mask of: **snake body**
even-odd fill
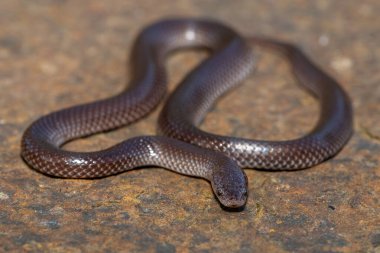
[[[349,99],[338,83],[315,66],[294,46],[274,41],[256,38],[248,40],[241,37],[232,29],[216,21],[187,19],[176,19],[157,22],[145,28],[136,39],[131,56],[132,64],[132,75],[129,87],[121,93],[106,99],[53,112],[38,119],[26,130],[22,138],[21,155],[31,167],[45,174],[65,178],[97,178],[115,174],[140,167],[157,166],[166,168],[179,173],[203,178],[210,181],[214,192],[223,206],[235,208],[243,206],[247,198],[247,179],[241,167],[288,170],[310,167],[336,154],[349,138],[352,130],[352,114]],[[209,109],[221,95],[241,82],[254,68],[254,59],[249,43],[267,46],[283,53],[289,59],[297,79],[321,101],[320,118],[314,129],[304,137],[295,140],[283,141],[260,141],[214,135],[200,130],[197,127]],[[165,60],[171,52],[185,48],[207,48],[211,55],[190,73],[170,97],[159,118],[159,130],[164,136],[143,136],[129,139],[107,149],[94,152],[75,152],[62,149],[62,145],[71,140],[127,125],[146,115],[156,107],[166,93],[166,82]]]
[[[251,37],[251,42],[277,51],[287,58],[297,79],[308,91],[320,100],[320,113],[319,120],[313,130],[306,135],[298,139],[283,141],[271,141],[255,140],[217,135],[205,132],[197,128],[200,122],[204,118],[205,114],[215,102],[218,97],[238,84],[236,79],[240,80],[240,76],[233,75],[226,69],[241,70],[241,66],[218,68],[207,75],[199,71],[188,77],[173,93],[165,105],[159,119],[159,130],[165,135],[202,147],[222,152],[235,160],[242,168],[253,168],[271,170],[291,170],[307,168],[315,165],[335,155],[344,145],[351,135],[352,129],[352,112],[350,102],[346,94],[336,81],[317,67],[297,48],[290,44],[261,38]]]

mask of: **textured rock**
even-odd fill
[[[377,0],[359,1],[248,1],[159,1],[21,0],[2,0],[0,8],[0,145],[0,251],[99,252],[233,252],[380,252],[380,74],[380,38],[378,16],[380,5]],[[234,213],[223,211],[213,196],[209,184],[202,180],[186,177],[158,168],[138,170],[99,180],[65,180],[46,177],[28,168],[19,156],[19,144],[22,133],[29,124],[41,115],[67,106],[106,97],[121,91],[128,79],[127,58],[133,40],[141,27],[160,18],[168,16],[203,16],[216,18],[232,25],[245,34],[259,34],[288,40],[297,43],[320,65],[339,80],[352,97],[355,110],[355,133],[346,147],[334,159],[308,170],[293,172],[270,172],[247,170],[250,194],[245,210]],[[276,139],[294,138],[311,129],[316,120],[318,108],[316,101],[296,86],[285,62],[275,55],[258,50],[258,69],[243,86],[227,95],[207,117],[202,127],[215,133],[255,138]],[[128,137],[155,133],[157,111],[145,120],[126,128],[70,143],[66,147],[73,150],[94,150],[112,145]],[[196,64],[206,56],[205,52],[191,52],[173,55],[168,62],[171,89]]]

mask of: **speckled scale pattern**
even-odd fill
[[[54,176],[68,178],[96,178],[119,173],[139,167],[160,166],[180,173],[204,178],[210,181],[217,196],[223,205],[233,207],[242,206],[246,202],[247,186],[246,176],[239,166],[253,168],[287,170],[306,168],[319,163],[335,154],[349,138],[352,128],[352,114],[349,100],[344,92],[335,81],[312,64],[302,52],[290,45],[268,40],[251,39],[252,43],[277,49],[287,57],[298,80],[320,100],[321,107],[319,121],[312,132],[296,140],[282,141],[260,141],[214,135],[200,130],[197,127],[209,109],[220,96],[244,80],[254,68],[254,58],[247,39],[241,37],[231,29],[217,22],[202,20],[180,19],[178,20],[165,20],[151,25],[144,29],[135,41],[132,51],[132,75],[129,88],[114,97],[53,112],[35,121],[25,132],[22,139],[21,152],[22,156],[29,165],[40,172]],[[127,125],[144,116],[156,107],[166,92],[165,59],[172,51],[189,47],[205,47],[211,52],[210,57],[205,60],[189,74],[170,97],[161,114],[159,121],[159,132],[166,136],[143,136],[127,140],[107,149],[94,152],[73,152],[62,149],[62,145],[71,140]]]
[[[224,159],[223,155],[208,150],[204,150],[188,144],[170,138],[155,136],[142,136],[127,140],[117,145],[105,150],[95,152],[79,154],[77,153],[58,149],[52,150],[48,144],[42,145],[35,145],[33,141],[27,140],[24,145],[28,145],[23,154],[24,158],[35,168],[44,173],[54,176],[68,178],[97,178],[116,174],[139,167],[156,166],[167,168],[175,167],[177,172],[188,175],[201,177],[206,179],[210,179],[212,167],[220,161]]]
[[[310,167],[320,163],[336,154],[344,145],[350,137],[352,130],[352,111],[349,99],[344,91],[336,81],[322,71],[315,65],[297,48],[290,44],[258,38],[251,38],[252,44],[267,47],[284,55],[288,60],[294,73],[301,85],[311,92],[320,102],[320,110],[319,121],[311,132],[298,139],[283,141],[272,141],[254,140],[216,135],[201,130],[197,128],[205,114],[222,94],[239,84],[241,80],[249,74],[250,70],[249,58],[242,55],[228,64],[223,65],[223,59],[213,58],[214,64],[220,68],[214,68],[213,73],[198,78],[203,82],[196,82],[191,78],[186,79],[169,98],[159,118],[159,131],[165,135],[206,148],[222,152],[237,162],[242,168],[253,168],[271,170],[296,170]],[[203,94],[201,99],[197,98],[199,93]],[[192,104],[191,101],[198,101]]]
[[[115,174],[138,167],[157,166],[167,168],[180,173],[204,178],[210,180],[213,172],[225,166],[237,171],[244,178],[244,173],[236,164],[224,155],[210,150],[205,150],[183,142],[166,137],[158,136],[142,136],[128,140],[107,149],[95,152],[75,152],[67,151],[61,148],[63,144],[71,140],[127,125],[144,116],[156,107],[166,92],[166,75],[164,65],[166,56],[175,50],[188,47],[207,47],[211,52],[211,58],[216,57],[237,43],[244,44],[244,40],[229,28],[216,22],[189,20],[167,20],[159,22],[145,28],[136,39],[132,52],[132,76],[128,89],[114,97],[53,112],[38,119],[25,131],[22,141],[22,156],[29,165],[40,172],[54,176],[68,178],[95,178]]]

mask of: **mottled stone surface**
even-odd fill
[[[315,1],[250,1],[150,0],[134,1],[116,0],[102,1],[80,0],[1,0],[0,11],[0,251],[55,252],[318,252],[380,252],[380,32],[379,18],[380,4],[379,0]],[[19,156],[21,135],[27,126],[42,114],[85,101],[91,101],[115,94],[124,88],[129,76],[126,64],[132,41],[141,27],[159,18],[178,15],[213,17],[229,23],[245,34],[259,34],[288,40],[299,44],[315,61],[339,80],[352,97],[355,111],[355,133],[346,147],[333,159],[311,169],[295,172],[270,172],[247,170],[250,195],[245,210],[234,213],[223,211],[211,193],[210,185],[205,181],[180,175],[156,168],[133,171],[116,176],[98,180],[65,180],[46,177],[28,168]],[[318,109],[316,101],[296,86],[285,62],[276,56],[258,50],[258,69],[243,86],[227,95],[207,117],[202,127],[217,133],[256,138],[275,139],[294,138],[311,129],[315,122]],[[145,120],[127,128],[70,143],[67,148],[74,150],[94,150],[109,146],[128,137],[155,133],[157,111]],[[203,52],[186,52],[172,56],[168,62],[171,89],[201,59],[207,55]]]

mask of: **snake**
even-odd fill
[[[210,182],[214,193],[223,208],[240,208],[246,204],[248,193],[248,180],[243,168],[249,168],[267,170],[297,170],[312,167],[334,156],[348,141],[352,133],[352,110],[349,97],[337,81],[318,67],[296,45],[271,39],[258,37],[244,37],[228,26],[218,21],[207,19],[177,18],[161,20],[144,27],[135,40],[130,55],[130,80],[126,89],[111,97],[54,111],[35,120],[24,132],[21,142],[21,156],[30,167],[46,175],[61,178],[100,178],[139,168],[161,167],[182,174],[205,179]],[[289,63],[291,69],[301,86],[313,95],[319,102],[319,118],[314,128],[303,136],[292,140],[276,141],[256,140],[217,135],[203,131],[199,127],[206,114],[221,96],[241,83],[256,67],[256,58],[251,46],[268,48],[283,55]],[[157,130],[157,135],[149,135],[130,138],[103,150],[85,152],[65,150],[63,146],[69,141],[126,126],[142,118],[155,109],[167,94],[166,60],[174,52],[187,49],[206,49],[209,53],[208,57],[188,73],[167,100],[159,116]]]

